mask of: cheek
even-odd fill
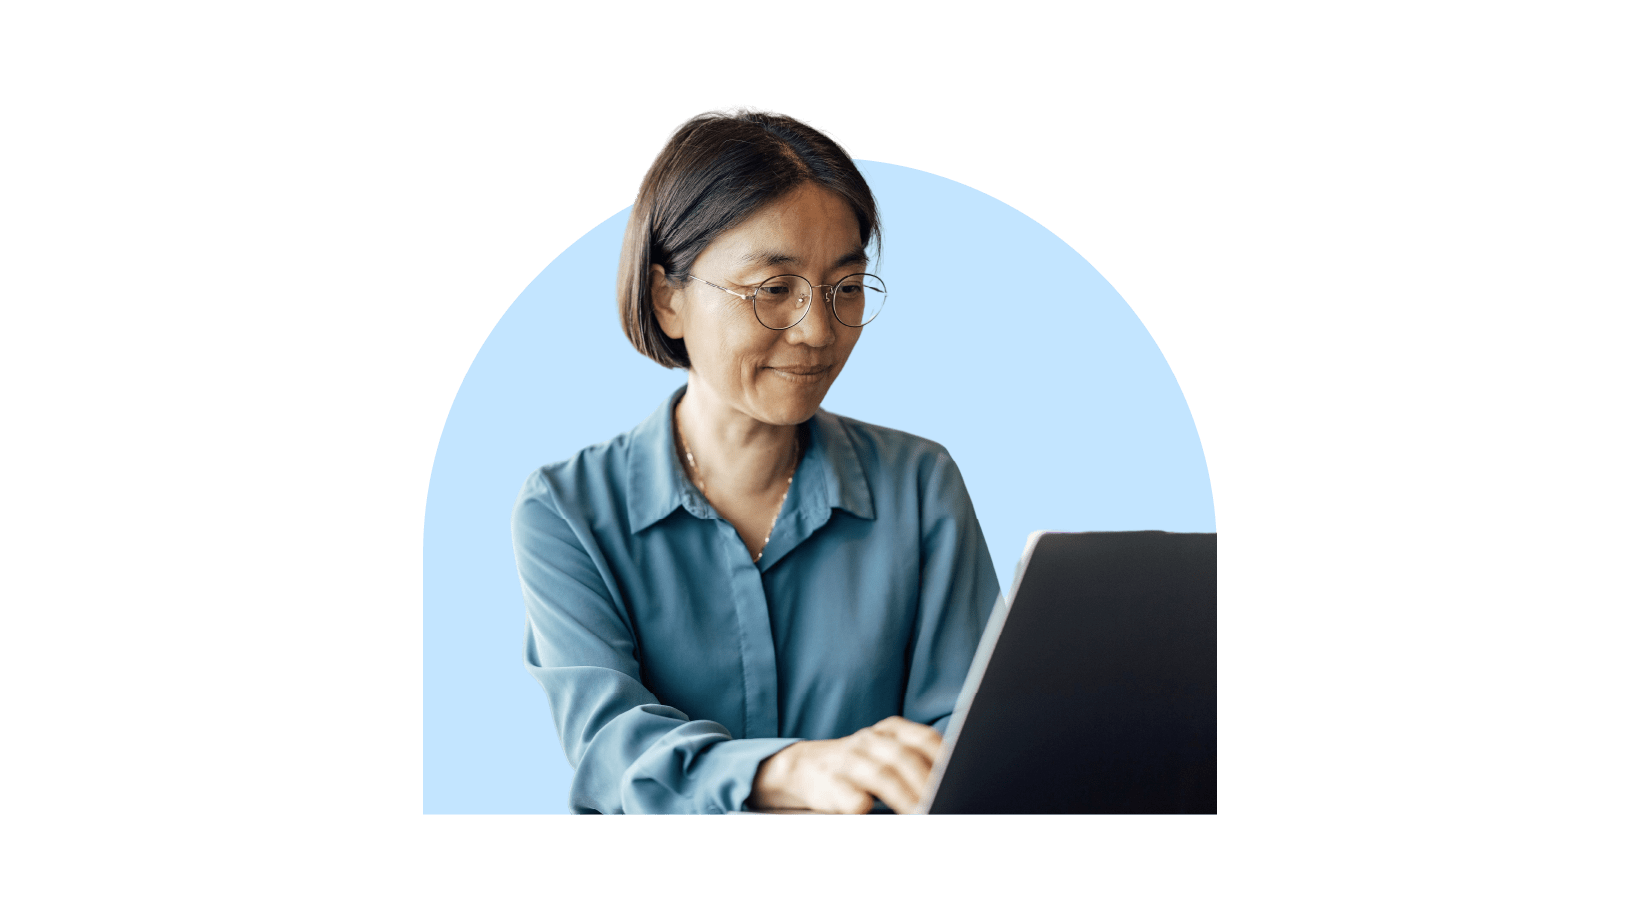
[[[837,360],[840,367],[848,358],[864,332],[858,328],[847,328],[845,333],[839,335],[835,348]]]
[[[719,314],[705,314],[697,317],[688,332],[691,362],[698,372],[713,382],[724,385],[734,382],[745,384],[751,381],[765,362],[773,341],[773,336],[762,336],[768,331],[760,326],[733,323],[735,319],[723,317]]]
[[[727,361],[738,367],[756,366],[758,360],[766,351],[766,345],[756,332],[745,329],[747,325],[728,324],[716,331],[716,349]]]
[[[730,335],[731,326],[724,323],[722,312],[712,305],[692,305],[685,326],[685,343],[689,349],[692,363],[698,362],[702,365],[720,365],[724,357],[733,354],[733,339]]]

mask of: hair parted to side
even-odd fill
[[[643,179],[625,232],[617,279],[617,300],[624,332],[639,351],[667,368],[690,366],[684,342],[665,336],[654,315],[650,286],[650,266],[661,264],[670,283],[682,287],[698,255],[721,233],[737,225],[763,205],[808,182],[837,194],[856,213],[862,246],[881,245],[876,202],[866,182],[843,148],[825,134],[787,115],[742,110],[730,113],[708,112],[692,118],[676,130]]]

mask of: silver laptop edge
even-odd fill
[[[1006,620],[1007,614],[1019,589],[1029,561],[1041,536],[1054,531],[1038,530],[1030,534],[1007,593],[999,594],[958,697],[944,737],[940,755],[933,767],[922,799],[915,810],[915,814],[928,814],[948,765],[963,724]]]

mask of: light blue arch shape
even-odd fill
[[[1216,531],[1206,462],[1184,396],[1160,351],[1132,310],[1089,263],[1040,224],[990,196],[933,174],[884,163],[859,161],[881,205],[886,241],[880,270],[893,292],[885,314],[868,328],[824,405],[834,412],[925,436],[944,444],[961,468],[1004,586],[1029,532],[1036,529]],[[637,425],[684,379],[638,355],[623,338],[614,307],[615,272],[627,210],[622,210],[581,238],[540,273],[499,321],[467,372],[441,436],[429,487],[424,536],[424,813],[565,813],[570,775],[543,692],[522,666],[523,604],[510,546],[509,515],[527,473]]]

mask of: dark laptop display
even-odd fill
[[[1033,533],[1010,589],[992,616],[951,722],[923,809],[932,813],[1216,813],[1216,535],[1154,532]]]

